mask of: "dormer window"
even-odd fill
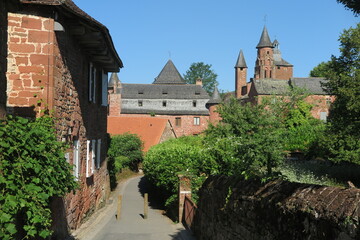
[[[163,95],[167,95],[168,93],[168,91],[167,90],[163,90],[162,93]]]
[[[138,90],[138,94],[143,94],[144,93],[143,90]]]
[[[196,95],[200,95],[200,91],[196,91],[195,94]]]

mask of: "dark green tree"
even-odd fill
[[[195,84],[197,79],[200,78],[202,79],[203,88],[211,95],[213,92],[216,85],[218,84],[217,79],[217,74],[213,71],[215,70],[211,69],[212,65],[206,64],[202,62],[198,62],[196,63],[192,63],[190,67],[183,76],[185,80],[188,84]]]
[[[355,15],[359,15],[360,13],[360,1],[358,0],[337,0],[338,3],[340,3],[344,4],[347,9],[349,9],[354,12]]]
[[[328,79],[332,78],[331,77],[334,73],[332,69],[332,62],[330,61],[326,62],[322,62],[315,67],[310,71],[310,77],[322,77]]]
[[[354,162],[360,164],[360,78],[360,23],[357,26],[344,31],[339,38],[340,44],[340,57],[332,56],[329,66],[331,77],[325,86],[330,93],[336,96],[336,100],[332,105],[329,117],[330,124],[328,130],[327,138],[322,141],[323,148],[326,153],[325,156],[335,161],[345,161]]]

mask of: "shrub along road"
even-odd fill
[[[160,210],[149,207],[148,215],[148,219],[143,219],[144,207],[144,200],[142,193],[146,192],[144,181],[145,181],[144,177],[140,176],[128,180],[117,189],[117,193],[115,194],[113,203],[106,207],[107,209],[103,210],[101,214],[96,217],[96,220],[90,220],[91,224],[88,224],[85,229],[77,231],[76,237],[81,240],[104,240],[115,240],[119,239],[124,240],[131,240],[135,239],[140,240],[166,240],[177,239],[181,240],[194,239],[189,232],[185,230],[182,224],[174,224],[172,221],[162,214]],[[117,198],[118,194],[123,194],[120,220],[116,220]]]

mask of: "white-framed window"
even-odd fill
[[[73,145],[73,166],[74,164],[73,174],[76,180],[79,180],[80,174],[80,144],[79,140],[74,140]]]
[[[89,76],[88,80],[89,90],[88,96],[89,94],[89,102],[96,103],[96,76],[97,74],[95,66],[91,63],[89,65]]]
[[[194,125],[200,125],[200,117],[194,117]]]
[[[101,91],[102,97],[101,95],[102,99],[101,104],[103,106],[108,106],[108,73],[103,71],[102,72],[102,93]]]

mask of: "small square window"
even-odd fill
[[[196,107],[197,105],[197,103],[195,99],[193,102],[193,107]]]
[[[163,101],[162,104],[163,107],[166,107],[167,106],[167,102],[165,101]]]
[[[141,100],[138,101],[138,106],[141,107],[143,106],[143,101]]]
[[[194,117],[194,125],[200,125],[200,117]]]
[[[175,120],[175,125],[178,127],[182,126],[181,125],[181,117],[176,117]]]

